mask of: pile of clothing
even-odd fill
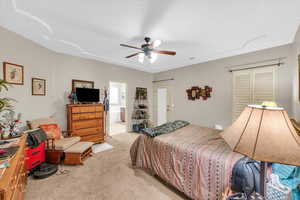
[[[40,143],[41,143],[47,140],[47,136],[45,132],[41,129],[34,129],[36,130],[32,130],[28,132],[27,141],[28,146],[32,148],[34,148],[40,145]]]
[[[300,200],[300,167],[286,165],[274,163],[273,164],[269,163],[268,171],[268,175],[266,187],[266,200]],[[239,197],[238,199],[258,199],[256,198],[251,198],[261,193],[260,188],[260,165],[259,161],[254,161],[247,157],[243,157],[236,163],[233,169],[232,174],[232,183],[231,187],[232,191],[237,193],[225,199],[235,199]]]
[[[296,200],[300,199],[300,167],[286,165],[280,164],[273,163],[275,164],[272,164],[272,170],[273,174],[275,174],[279,177],[280,183],[281,183],[288,187],[292,190],[292,200]]]

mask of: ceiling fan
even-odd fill
[[[147,37],[144,38],[144,39],[146,43],[141,45],[141,47],[137,47],[129,45],[124,44],[120,44],[120,46],[136,49],[141,51],[142,52],[138,52],[125,57],[126,58],[130,58],[136,56],[138,56],[138,59],[141,64],[142,62],[143,64],[145,56],[146,58],[147,56],[151,63],[155,62],[156,59],[158,54],[172,55],[172,56],[176,55],[176,52],[172,51],[159,50],[155,49],[161,44],[161,41],[160,40],[156,40],[152,42],[151,43],[151,38]]]

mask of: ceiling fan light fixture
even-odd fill
[[[157,57],[157,53],[155,53],[151,52],[150,59],[150,63],[154,63],[156,61]]]
[[[138,61],[141,63],[145,62],[144,61],[145,54],[143,53],[139,53],[138,57]]]
[[[160,40],[155,40],[153,43],[153,48],[155,48],[161,45],[162,41]]]
[[[136,56],[138,57],[138,61],[143,64],[145,57],[148,59],[150,63],[154,63],[157,59],[158,54],[161,54],[174,56],[176,55],[176,51],[159,50],[155,48],[157,47],[162,43],[161,40],[158,40],[152,41],[150,44],[151,38],[147,37],[145,37],[145,42],[147,43],[142,44],[141,47],[138,47],[125,44],[120,44],[120,46],[129,48],[134,49],[141,50],[138,52],[127,56],[124,58],[131,58]]]

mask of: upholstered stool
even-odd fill
[[[64,165],[65,164],[72,165],[83,164],[84,159],[90,156],[91,156],[92,150],[92,145],[95,143],[91,142],[78,142],[70,147],[64,151],[65,153]]]
[[[48,140],[46,144],[46,159],[48,163],[56,164],[60,164],[63,159],[63,154],[66,150],[80,141],[80,137],[67,137],[69,138],[64,138],[59,140],[49,139]]]

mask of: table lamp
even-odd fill
[[[223,138],[234,151],[244,155],[254,160],[260,161],[260,192],[263,197],[265,197],[266,191],[266,168],[267,162],[285,164],[289,165],[300,166],[300,138],[291,123],[287,113],[283,108],[270,106],[252,105],[248,105],[234,123],[221,134]]]

